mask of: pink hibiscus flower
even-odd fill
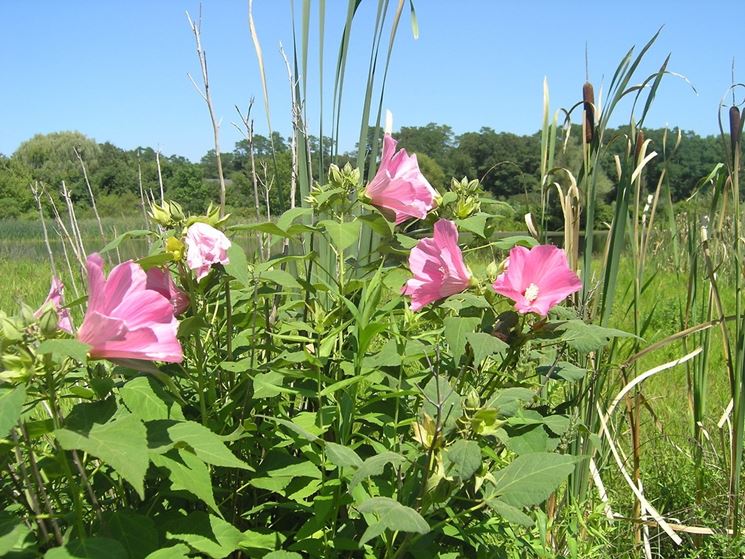
[[[147,275],[140,266],[131,261],[121,263],[112,269],[107,280],[104,274],[102,257],[95,253],[88,257],[87,262],[89,292],[87,310],[82,324],[78,332],[78,339],[91,346],[90,353],[91,358],[179,362],[183,359],[182,348],[176,337],[178,323],[174,316],[174,310],[170,300],[154,290],[147,288]]]
[[[198,222],[191,225],[187,230],[185,242],[187,246],[187,263],[190,269],[195,270],[198,281],[208,274],[213,264],[229,264],[227,252],[231,245],[231,241],[220,231],[205,223]]]
[[[515,301],[515,309],[522,314],[532,312],[545,317],[551,308],[582,287],[582,283],[579,277],[569,268],[564,250],[551,245],[538,245],[529,250],[521,246],[516,246],[511,249],[506,270],[496,278],[493,288],[496,292]]]
[[[416,154],[409,156],[404,149],[395,152],[397,142],[389,134],[385,134],[382,155],[379,168],[375,176],[370,183],[366,186],[365,193],[373,205],[392,211],[395,215],[395,223],[399,224],[411,218],[424,219],[429,211],[435,207],[436,192],[419,170]]]
[[[441,219],[434,225],[434,237],[422,239],[411,251],[409,259],[409,266],[415,277],[408,280],[401,290],[402,294],[411,296],[411,311],[418,311],[427,304],[463,291],[469,287],[472,276],[465,264],[458,243],[458,232],[454,222],[445,219]]]

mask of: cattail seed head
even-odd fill
[[[635,148],[635,160],[637,164],[638,164],[641,153],[642,148],[645,141],[645,136],[643,130],[639,129],[637,133]]]
[[[739,145],[741,129],[741,116],[739,108],[734,105],[730,107],[729,112],[730,136],[733,155],[737,150]]]
[[[583,88],[583,103],[584,113],[585,135],[585,140],[587,144],[591,143],[594,135],[594,125],[595,121],[594,112],[594,92],[592,84],[589,81],[584,83]]]

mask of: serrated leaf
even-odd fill
[[[370,477],[382,474],[386,465],[390,464],[395,467],[401,465],[405,462],[405,458],[400,454],[390,451],[386,451],[366,459],[355,473],[349,485],[350,491],[361,481]]]
[[[448,317],[443,320],[444,328],[444,335],[449,347],[455,363],[458,364],[464,354],[467,341],[467,335],[473,333],[481,322],[481,319],[474,317]]]
[[[430,417],[441,422],[444,432],[448,433],[455,428],[457,420],[462,416],[463,412],[461,396],[453,390],[447,379],[441,376],[437,376],[430,379],[423,391],[424,400],[422,406],[422,411]]]
[[[457,441],[446,449],[444,456],[445,471],[448,476],[456,476],[464,481],[469,479],[481,468],[482,460],[480,447],[477,442],[462,439]]]
[[[20,417],[26,397],[26,391],[24,385],[20,385],[10,389],[0,388],[0,438],[5,438],[11,430],[17,423]]]
[[[127,409],[143,421],[166,419],[185,420],[184,416],[180,406],[171,395],[166,392],[154,379],[148,376],[140,376],[131,380],[121,387],[119,393]]]
[[[50,339],[42,342],[39,346],[37,352],[43,354],[51,354],[60,357],[69,357],[81,363],[86,363],[88,352],[92,346],[73,339]]]
[[[181,449],[176,452],[172,451],[166,454],[151,454],[151,460],[158,467],[163,467],[170,472],[169,479],[171,483],[171,489],[175,491],[183,490],[192,494],[209,506],[215,513],[220,514],[219,510],[214,498],[212,483],[208,466],[195,455],[185,449]]]
[[[114,539],[95,536],[87,538],[84,540],[76,540],[68,542],[64,547],[59,547],[51,549],[44,554],[44,559],[128,559],[128,554],[123,545]]]
[[[219,436],[203,425],[192,421],[177,423],[168,428],[168,434],[174,442],[182,442],[188,445],[200,459],[209,464],[217,466],[238,468],[248,470],[252,469],[246,463],[233,455]]]
[[[354,467],[358,468],[362,466],[363,462],[356,452],[350,448],[333,442],[326,442],[325,444],[326,456],[331,463],[340,468],[349,467]]]
[[[54,432],[57,440],[65,450],[82,450],[104,461],[135,488],[140,498],[144,499],[144,479],[148,466],[147,436],[144,424],[135,415],[127,414],[105,424],[94,424],[87,435],[65,429],[60,429]]]
[[[543,502],[567,477],[573,470],[577,458],[572,456],[541,452],[520,455],[506,467],[494,473],[494,493],[500,500],[511,506],[518,507],[533,505]]]
[[[490,334],[482,332],[471,332],[466,335],[468,343],[471,347],[474,355],[474,364],[478,365],[487,357],[496,353],[504,352],[509,346],[504,342],[498,338]]]

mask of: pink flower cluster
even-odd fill
[[[515,309],[521,313],[535,313],[545,317],[551,308],[571,294],[579,290],[582,284],[578,276],[569,268],[564,251],[552,245],[539,245],[529,249],[519,246],[511,248],[507,269],[498,276],[492,286],[496,292],[515,301]],[[472,275],[464,263],[461,251],[457,244],[458,232],[454,223],[441,218],[434,226],[434,237],[422,239],[412,250],[409,259],[409,265],[414,277],[408,280],[402,289],[402,293],[411,297],[411,310],[416,311],[435,301],[466,290],[471,283]]]
[[[189,296],[175,285],[168,269],[152,268],[147,271],[130,260],[114,267],[107,278],[104,273],[102,257],[95,252],[87,258],[88,290],[88,306],[82,323],[77,333],[77,338],[90,346],[89,355],[93,358],[120,360],[180,362],[183,358],[182,348],[177,338],[178,323],[176,317],[185,311],[190,303]],[[228,264],[227,251],[231,243],[223,233],[205,223],[195,223],[186,231],[187,265],[196,272],[197,281],[207,275],[213,264]],[[57,311],[59,329],[72,334],[73,328],[69,310],[63,306],[63,283],[54,276],[47,299],[34,315],[38,318],[50,307]]]

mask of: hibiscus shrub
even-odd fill
[[[256,225],[233,224],[214,215],[187,217],[175,203],[151,208],[159,229],[125,234],[88,258],[88,297],[65,306],[58,280],[37,314],[25,309],[16,317],[1,315],[0,466],[3,472],[0,552],[52,557],[269,557],[494,557],[533,521],[535,505],[561,498],[561,485],[584,458],[565,454],[573,438],[588,435],[566,404],[567,386],[585,373],[570,361],[575,352],[595,351],[619,332],[591,326],[578,319],[572,305],[555,307],[581,287],[561,250],[522,236],[490,240],[490,232],[503,207],[478,195],[478,183],[454,181],[454,190],[436,196],[415,162],[387,136],[381,169],[364,192],[356,169],[332,167],[327,184],[314,187],[307,206],[291,209],[275,221]],[[147,235],[152,249],[138,261],[104,266],[122,238]],[[472,272],[464,261],[477,247],[507,260],[489,277]],[[248,232],[252,251],[228,240],[239,232]]]

